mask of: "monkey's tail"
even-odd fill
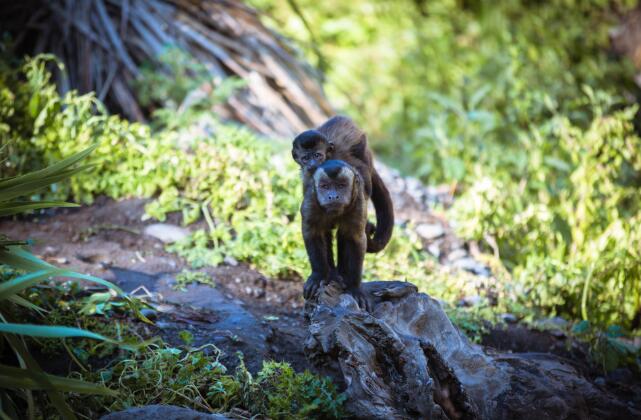
[[[376,213],[376,227],[373,236],[367,238],[367,253],[375,253],[381,251],[387,244],[391,238],[394,225],[394,210],[389,192],[376,170],[372,169],[372,192],[371,197]]]

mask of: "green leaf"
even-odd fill
[[[54,183],[61,181],[89,168],[92,165],[86,165],[77,168],[64,170],[48,176],[29,180],[24,180],[23,177],[14,178],[9,181],[19,180],[19,182],[7,187],[0,182],[0,202],[6,202],[15,198],[29,195]]]
[[[32,303],[18,295],[14,295],[9,297],[8,300],[9,301],[15,304],[35,311],[41,313],[39,314],[43,314],[47,312],[49,312],[43,308]]]
[[[122,296],[126,294],[121,288],[110,282],[90,275],[75,272],[70,270],[57,268],[43,261],[32,254],[18,247],[9,247],[9,250],[0,250],[0,263],[9,265],[15,268],[31,271],[30,273],[0,284],[0,300],[5,299],[9,296],[34,285],[50,277],[57,276],[63,276],[87,281],[99,284],[115,291]]]
[[[0,284],[0,301],[8,299],[25,289],[33,286],[44,280],[45,280],[63,271],[64,270],[50,269],[44,269],[20,276]]]
[[[116,343],[115,341],[99,334],[73,327],[37,325],[32,324],[0,323],[0,332],[21,335],[25,335],[33,337],[50,338],[60,338],[81,337]]]
[[[30,210],[55,207],[79,207],[79,205],[75,203],[64,202],[60,201],[31,201],[19,202],[13,201],[6,203],[0,203],[0,217],[24,212]]]
[[[74,392],[84,394],[90,394],[110,396],[118,396],[117,392],[100,385],[76,379],[66,378],[35,371],[28,369],[19,368],[0,364],[0,387],[12,389],[19,388],[35,390],[50,390],[62,392]],[[51,385],[42,385],[47,383]]]
[[[16,185],[40,180],[44,178],[48,178],[57,174],[88,156],[98,145],[96,144],[78,153],[43,169],[20,176],[4,180],[0,180],[0,191],[6,188],[12,187]]]
[[[590,326],[590,322],[586,320],[583,320],[578,323],[572,328],[572,332],[575,334],[581,334],[585,333],[589,330]]]
[[[45,269],[57,269],[56,267],[41,260],[18,246],[10,246],[8,249],[0,250],[0,264],[8,265],[14,268],[32,272]]]

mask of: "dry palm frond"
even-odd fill
[[[58,73],[58,85],[62,92],[75,88],[81,92],[95,91],[110,109],[134,120],[145,120],[146,111],[137,100],[133,86],[143,63],[152,63],[160,67],[159,57],[168,46],[175,46],[185,51],[206,67],[213,78],[220,79],[235,76],[244,79],[247,86],[231,97],[222,108],[223,115],[247,125],[264,134],[289,136],[323,121],[332,110],[322,91],[312,69],[298,61],[294,51],[282,37],[265,27],[260,21],[257,12],[237,0],[25,0],[18,2],[3,0],[0,24],[12,34],[17,51],[31,55],[43,52],[54,53],[66,65],[66,73]]]

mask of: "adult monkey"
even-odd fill
[[[381,251],[388,243],[392,234],[394,223],[393,207],[389,192],[373,165],[372,153],[367,146],[367,136],[350,118],[343,116],[334,116],[316,129],[308,130],[298,135],[293,142],[292,155],[295,161],[301,166],[305,191],[315,169],[325,161],[331,159],[344,161],[357,170],[362,178],[366,202],[371,197],[376,213],[376,227],[367,221],[366,227],[367,239],[367,252],[373,253]]]
[[[367,221],[367,201],[364,189],[364,183],[358,171],[344,161],[329,160],[321,164],[308,179],[301,208],[303,236],[312,271],[304,286],[304,298],[308,299],[315,295],[320,284],[323,280],[340,282],[355,299],[361,308],[368,309],[369,305],[360,288],[362,277],[363,262],[367,244],[365,228]],[[333,229],[336,229],[337,249],[337,265],[334,264],[333,251]]]

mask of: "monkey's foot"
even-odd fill
[[[312,273],[308,278],[304,285],[303,295],[306,301],[317,295],[322,279],[322,277],[316,273]]]

